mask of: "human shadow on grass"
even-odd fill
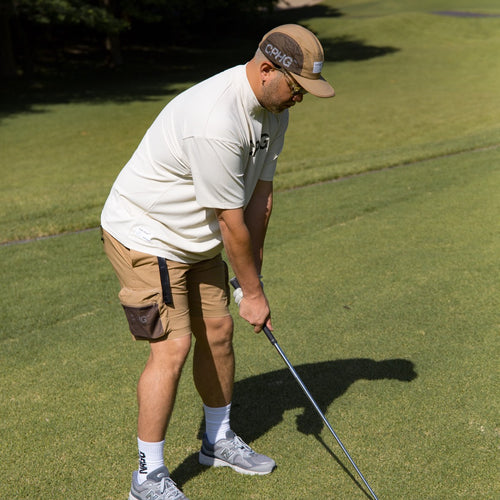
[[[283,420],[284,412],[302,407],[302,412],[297,418],[297,430],[303,434],[314,435],[358,486],[363,489],[359,482],[349,471],[342,461],[322,439],[320,434],[324,427],[324,423],[293,377],[288,368],[286,368],[243,379],[235,383],[231,417],[232,427],[247,443],[251,443],[265,434]],[[391,359],[379,361],[363,358],[356,358],[298,365],[295,369],[323,413],[327,411],[332,402],[343,395],[353,383],[359,380],[382,380],[387,379],[410,382],[417,377],[413,362],[403,359]],[[185,459],[171,474],[180,486],[207,469],[198,463],[198,453],[194,453]],[[201,420],[198,436],[201,440],[205,422]]]

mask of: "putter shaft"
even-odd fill
[[[296,371],[288,359],[279,345],[271,331],[264,324],[263,331],[271,343],[276,349],[288,367],[290,371],[307,397],[310,401],[321,418],[334,437],[337,442],[355,470],[369,491],[373,499],[374,500],[378,500],[378,498],[361,472],[348,452],[338,436],[330,424]],[[239,283],[235,277],[230,280],[231,285],[236,289],[239,288]]]
[[[310,401],[325,424],[332,434],[344,453],[372,496],[373,500],[378,500],[378,498],[361,472],[327,419],[312,396],[307,388],[279,345],[271,331],[264,325],[263,331],[271,343],[276,349],[288,367],[290,371],[307,397]]]

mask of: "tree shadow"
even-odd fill
[[[356,61],[366,60],[398,52],[399,48],[388,46],[377,46],[371,45],[363,40],[348,36],[330,38],[320,37],[325,53],[325,60],[333,62]],[[277,10],[273,18],[274,25],[291,23],[300,24],[314,32],[313,26],[308,25],[309,19],[316,18],[336,18],[344,15],[339,9],[320,4],[316,5],[282,10]],[[267,27],[272,28],[271,24]]]
[[[297,430],[303,434],[314,435],[358,486],[362,489],[360,484],[320,436],[324,423],[287,368],[285,368],[244,379],[235,383],[231,420],[234,430],[239,433],[246,442],[250,443],[262,436],[282,421],[284,412],[298,408],[303,408],[302,413],[296,417]],[[335,400],[343,395],[353,383],[359,380],[380,380],[387,379],[410,382],[417,377],[413,362],[402,359],[393,359],[378,361],[362,358],[305,364],[294,367],[323,413]],[[198,464],[198,453],[193,453],[171,473],[180,486],[207,469]],[[204,431],[204,422],[202,418],[197,438],[201,439]]]
[[[95,104],[111,102],[118,103],[161,101],[182,91],[186,82],[201,80],[224,69],[221,63],[209,62],[215,54],[204,49],[167,47],[134,46],[124,51],[127,63],[117,68],[109,68],[103,65],[95,58],[78,62],[64,54],[55,60],[47,59],[41,71],[29,77],[12,80],[0,81],[0,119],[16,113],[43,113],[48,111],[48,106],[58,104],[81,103],[90,103]]]
[[[389,46],[377,46],[368,44],[363,41],[347,36],[330,39],[323,39],[322,43],[324,48],[325,56],[325,60],[332,62],[359,61],[367,60],[395,53],[400,49]]]
[[[276,8],[270,18],[273,22],[278,20],[278,24],[296,23],[301,24],[305,21],[312,18],[333,18],[342,17],[343,15],[340,9],[322,4],[313,5],[291,8]]]
[[[313,6],[276,11],[262,18],[261,22],[228,38],[226,32],[220,32],[202,43],[192,43],[182,46],[163,45],[159,43],[130,43],[123,48],[125,64],[117,68],[110,68],[102,64],[102,55],[84,44],[59,49],[57,53],[44,55],[40,69],[35,75],[17,80],[0,80],[0,120],[16,113],[46,113],[49,105],[71,103],[103,103],[107,102],[124,103],[135,101],[163,101],[183,90],[187,82],[197,82],[232,66],[245,63],[252,57],[262,34],[278,24],[297,23],[311,29],[307,21],[312,18],[335,18],[343,15],[340,10],[322,4]],[[349,61],[361,61],[383,56],[398,51],[395,47],[375,46],[354,37],[344,36],[332,38],[321,37],[326,60],[338,63]]]

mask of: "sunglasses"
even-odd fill
[[[298,95],[303,96],[309,92],[299,85],[288,71],[280,66],[273,64],[274,68],[284,74],[286,80],[292,94],[292,98]]]

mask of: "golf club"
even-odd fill
[[[355,470],[369,491],[374,500],[378,500],[378,498],[361,472],[348,452],[338,436],[323,413],[314,399],[296,371],[286,356],[276,340],[272,332],[264,324],[263,331],[271,343],[276,349],[284,361],[301,388],[327,427],[330,431]],[[236,289],[240,288],[239,284],[236,278],[232,278],[230,281],[231,285]]]

